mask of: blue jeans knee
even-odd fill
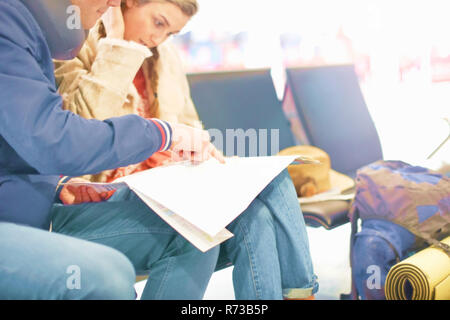
[[[64,299],[78,299],[101,300],[133,300],[137,297],[134,287],[136,276],[134,268],[132,264],[127,257],[117,250],[104,246],[93,244],[98,247],[92,253],[94,259],[80,263],[80,265],[73,265],[71,269],[68,269],[67,290]],[[80,279],[78,283],[70,276],[77,277]]]

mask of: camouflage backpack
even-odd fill
[[[357,230],[357,219],[384,219],[404,227],[416,236],[415,248],[420,248],[427,244],[439,247],[444,250],[450,255],[450,247],[439,241],[450,235],[450,178],[437,172],[421,167],[415,166],[399,161],[377,161],[358,170],[356,181],[356,195],[351,207],[349,214],[352,224],[352,240]]]

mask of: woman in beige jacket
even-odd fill
[[[189,95],[188,85],[179,60],[170,45],[160,45],[169,35],[178,32],[196,11],[195,0],[123,0],[122,10],[113,10],[91,33],[87,43],[76,60],[65,63],[56,61],[56,76],[60,91],[64,98],[66,108],[84,117],[102,119],[132,113],[190,125],[201,126]],[[233,283],[236,299],[298,299],[311,298],[318,288],[309,251],[306,229],[292,181],[286,169],[267,186],[241,215],[227,227],[235,236],[207,253],[211,256],[218,253],[216,270],[233,265]],[[150,236],[159,238],[166,232],[152,226],[156,236],[134,216],[128,217],[129,213],[141,214],[142,206],[134,201],[130,201],[120,194],[105,206],[88,212],[76,206],[59,206],[54,215],[58,226],[63,226],[72,233],[73,226],[99,224],[90,222],[94,214],[103,219],[109,219],[110,210],[120,204],[124,205],[113,213],[134,224],[127,232],[138,236],[125,236],[115,232],[112,241],[124,242],[122,236],[135,242],[137,238],[147,242]],[[205,284],[193,278],[196,274],[185,273],[186,261],[205,259],[204,255],[196,256],[183,254],[183,258],[167,260],[167,264],[148,261],[150,276],[143,293],[144,298],[157,298],[178,296],[187,292],[203,292]],[[150,159],[143,163],[102,173],[91,180],[108,181],[120,176],[135,172],[161,163],[161,159]],[[147,256],[133,250],[129,254],[142,262]],[[158,4],[165,4],[164,10],[159,10]],[[154,246],[153,254],[162,248]],[[142,216],[148,215],[146,208]],[[162,256],[166,258],[166,252],[162,252]],[[167,3],[174,4],[168,8]]]
[[[179,56],[174,46],[168,42],[161,43],[171,35],[179,31],[197,11],[196,1],[165,0],[173,5],[171,10],[147,12],[132,0],[122,1],[122,8],[111,9],[97,25],[90,31],[88,39],[77,57],[70,61],[55,61],[55,75],[59,91],[64,99],[64,108],[88,119],[93,118],[101,120],[133,113],[146,118],[157,118],[171,122],[201,128],[202,126],[191,98],[188,82]],[[87,178],[92,181],[109,182],[119,177],[157,166],[171,159],[168,151],[154,155],[142,163],[104,172]],[[147,34],[148,30],[153,30],[153,34]],[[168,25],[169,20],[173,25]]]

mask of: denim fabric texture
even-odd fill
[[[136,275],[149,275],[141,299],[202,299],[213,271],[234,265],[233,282],[236,299],[243,300],[297,298],[305,298],[318,291],[318,282],[313,270],[305,224],[291,179],[286,170],[276,177],[241,215],[228,226],[234,237],[205,253],[201,252],[182,237],[154,213],[129,189],[120,189],[106,202],[66,206],[55,203],[52,214],[52,232],[6,223],[0,223],[0,256],[7,258],[0,261],[0,299],[135,299],[135,293],[133,287]],[[71,276],[70,269],[74,265],[80,272],[80,288],[73,288],[66,283]]]

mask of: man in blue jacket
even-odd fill
[[[136,274],[133,266],[123,254],[108,247],[71,237],[49,232],[52,204],[60,199],[56,191],[62,176],[78,176],[141,162],[156,152],[169,149],[195,155],[209,151],[213,156],[220,157],[211,147],[206,132],[154,119],[149,120],[133,115],[101,121],[84,119],[61,109],[62,101],[55,86],[52,56],[69,58],[83,42],[78,30],[65,30],[69,21],[75,26],[79,19],[81,34],[92,26],[110,6],[119,6],[121,0],[16,0],[1,0],[0,5],[0,299],[135,299],[134,283]],[[198,295],[202,295],[217,261],[217,251],[203,254],[191,246],[154,215],[144,211],[156,229],[168,235],[154,240],[161,252],[159,259],[186,256],[186,285],[197,286]],[[99,195],[93,194],[86,201],[98,201]],[[63,38],[66,33],[75,39]],[[191,139],[173,139],[177,136]],[[148,245],[148,251],[155,249]]]

